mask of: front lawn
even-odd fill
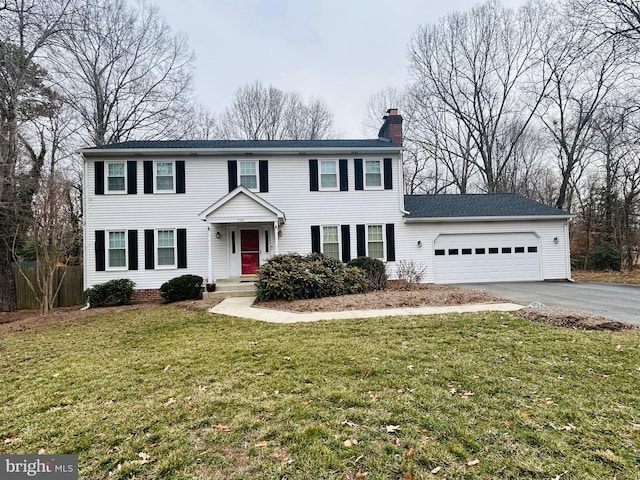
[[[503,313],[403,317],[290,325],[267,324],[165,307],[95,317],[43,331],[16,333],[0,337],[0,453],[79,453],[81,479],[123,478],[220,479],[511,479],[640,479],[640,334],[636,331],[618,333],[578,331],[535,324]]]

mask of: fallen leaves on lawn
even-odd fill
[[[20,437],[19,437],[16,435],[12,435],[4,439],[4,444],[11,444],[20,441]]]
[[[418,477],[408,472],[404,472],[403,475],[403,479],[406,480],[418,480]]]
[[[399,425],[388,425],[385,427],[387,433],[394,433],[401,428],[400,427]]]
[[[414,451],[414,447],[412,447],[407,451],[406,456],[407,458],[411,459],[413,457]]]
[[[343,442],[343,445],[346,447],[351,447],[358,444],[358,440],[354,438],[350,439],[348,439]]]
[[[139,454],[138,452],[138,457],[142,460],[138,461],[141,464],[145,464],[150,462],[150,455],[144,452],[140,452]]]
[[[178,402],[177,401],[175,398],[171,397],[170,397],[164,405],[166,407],[174,404]]]
[[[430,473],[434,475],[438,474],[442,469],[441,465],[431,470]]]
[[[357,479],[361,479],[366,478],[369,474],[369,472],[363,472],[359,470],[356,474],[355,477]]]
[[[232,429],[228,426],[223,424],[217,424],[213,427],[223,432],[230,432],[231,430]]]
[[[560,431],[568,431],[575,430],[578,428],[572,424],[570,424],[563,426],[557,426],[552,423],[548,424],[555,430]]]
[[[473,467],[479,464],[481,462],[477,459],[467,461],[465,465],[468,467]]]
[[[259,448],[263,448],[268,446],[268,441],[262,441],[256,444],[255,443],[255,447]]]

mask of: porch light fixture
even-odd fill
[[[215,237],[216,239],[220,239],[221,235],[219,231],[216,231]]]
[[[417,242],[417,246],[420,247],[422,247],[422,243],[421,240],[418,240]]]
[[[553,244],[557,244],[559,243],[559,239],[558,237],[554,237],[553,242],[555,243]]]

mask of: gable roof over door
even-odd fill
[[[498,194],[459,194],[423,195],[406,195],[404,209],[409,212],[404,218],[408,222],[463,221],[502,221],[507,219],[520,220],[530,219],[534,220],[551,219],[561,220],[574,217],[570,213],[544,204],[515,193],[502,193]]]
[[[275,207],[255,193],[242,186],[239,186],[221,198],[199,214],[200,218],[211,223],[239,223],[262,222],[273,222],[277,221],[282,224],[285,223],[286,219],[284,212]]]

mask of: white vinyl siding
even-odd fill
[[[108,261],[107,265],[109,269],[126,269],[127,266],[126,231],[112,231],[108,233]]]
[[[339,230],[338,226],[322,226],[322,253],[340,260]]]
[[[176,253],[175,230],[159,230],[156,232],[157,238],[157,258],[156,262],[158,267],[163,267],[168,268],[176,266]]]
[[[384,259],[384,242],[383,225],[367,225],[367,256],[373,258]]]
[[[106,191],[109,193],[126,193],[126,162],[107,162],[107,186]]]
[[[382,187],[382,177],[381,160],[365,160],[365,188],[378,188]]]
[[[174,174],[175,170],[173,162],[155,162],[155,192],[175,192],[175,179]]]
[[[252,191],[257,191],[258,189],[257,162],[255,161],[239,161],[239,184]]]
[[[337,160],[320,160],[320,190],[337,190],[338,186],[338,164]]]

